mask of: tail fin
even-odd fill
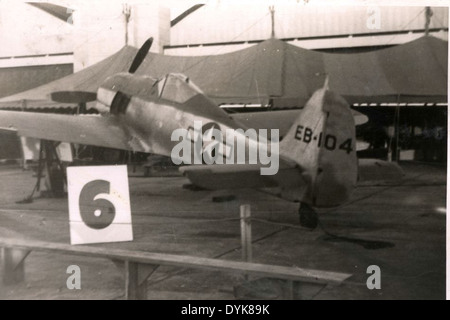
[[[280,155],[293,161],[302,169],[305,180],[309,182],[307,190],[302,201],[317,207],[328,207],[340,205],[348,200],[357,180],[357,167],[355,125],[353,116],[347,102],[340,96],[328,90],[326,85],[321,89],[317,90],[310,99],[280,144]]]

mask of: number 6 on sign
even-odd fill
[[[80,244],[110,242],[129,241],[133,241],[127,170],[126,166],[97,166],[93,167],[67,167],[69,207],[70,231],[71,244]]]
[[[114,203],[106,198],[110,196],[110,182],[103,180],[94,180],[85,184],[79,195],[79,203],[80,215],[84,223],[89,227],[95,229],[102,229],[106,228],[114,221],[115,213]]]

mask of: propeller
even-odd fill
[[[96,93],[87,91],[58,91],[50,93],[50,98],[52,101],[64,103],[84,103],[94,101],[96,100]],[[128,71],[130,74],[134,74],[139,67],[145,59],[152,45],[153,41],[153,36],[144,43],[138,51]]]
[[[148,53],[152,45],[153,41],[153,37],[151,37],[142,45],[135,57],[130,67],[128,72],[132,74],[137,70],[144,60]]]

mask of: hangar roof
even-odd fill
[[[280,39],[290,39],[326,38],[336,47],[343,46],[342,42],[336,41],[335,36],[362,35],[390,34],[389,38],[377,37],[372,37],[370,46],[396,44],[395,33],[416,30],[423,30],[426,20],[425,7],[417,6],[409,6],[383,5],[378,2],[377,6],[355,5],[344,5],[331,0],[326,3],[309,3],[305,5],[303,1],[279,1],[271,1],[274,5],[274,28],[275,36]],[[222,0],[216,3],[212,2],[207,3],[199,9],[185,17],[182,21],[171,28],[170,46],[237,42],[246,41],[263,40],[270,36],[272,27],[268,1],[238,1]],[[432,7],[432,16],[429,29],[448,29],[448,7]],[[371,26],[378,19],[379,23]]]

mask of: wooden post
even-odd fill
[[[138,265],[139,264],[127,261],[125,263],[125,299],[130,300],[146,300],[146,282],[139,284],[138,279]]]
[[[247,204],[240,206],[241,229],[241,237],[242,255],[242,259],[247,262],[252,262],[252,245],[251,222],[251,206]]]
[[[7,285],[21,283],[24,279],[24,261],[30,252],[31,251],[18,249],[8,248],[3,248],[3,283]]]
[[[431,21],[431,20],[433,13],[430,7],[428,5],[425,10],[425,35],[428,36],[429,34],[429,29]]]
[[[44,170],[45,166],[43,162],[44,162],[44,140],[41,139],[40,141],[39,154],[38,167],[37,172],[37,176],[36,191],[40,192],[41,190],[41,183],[42,179],[44,176]]]
[[[273,5],[268,7],[271,15],[271,37],[272,39],[275,38],[275,18],[274,13],[275,15],[275,9]]]
[[[156,266],[152,265],[136,263],[136,262],[125,261],[124,267],[125,281],[125,300],[147,300],[147,280],[150,275],[156,270]]]
[[[123,13],[125,20],[125,44],[127,47],[129,40],[129,36],[128,27],[130,19],[131,13],[131,9],[129,5],[128,4],[124,4],[123,7]]]
[[[288,280],[286,283],[287,288],[286,289],[286,295],[285,299],[288,300],[294,300],[294,282],[292,280]]]

